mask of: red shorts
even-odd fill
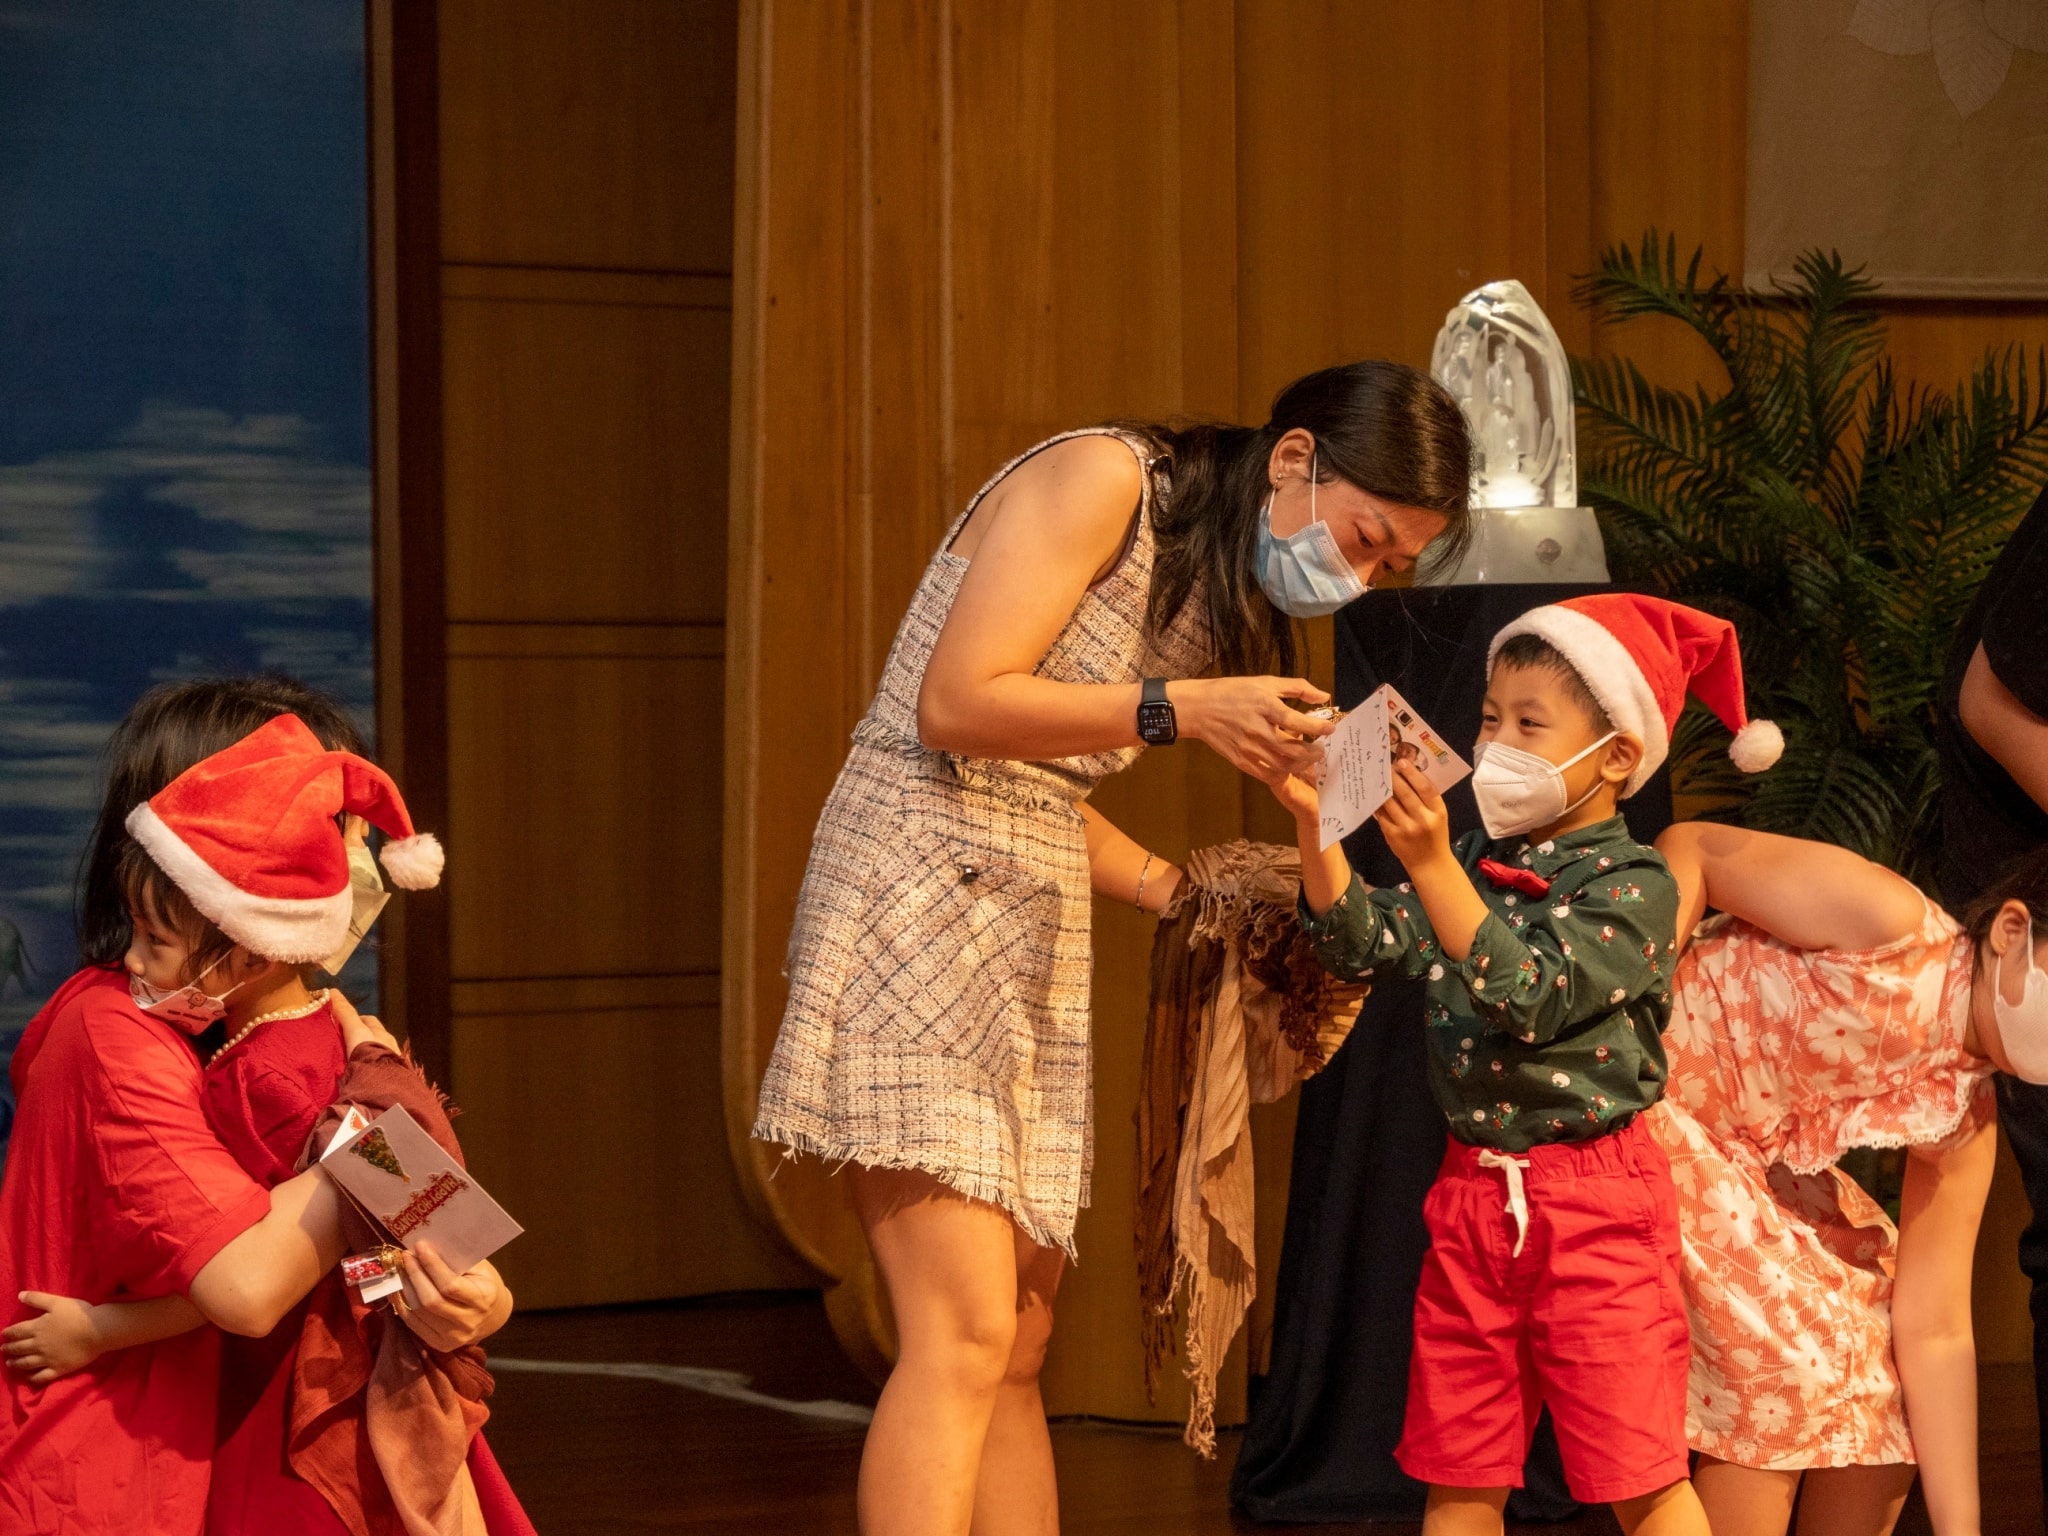
[[[1418,1289],[1406,1419],[1396,1458],[1410,1476],[1433,1485],[1470,1488],[1517,1487],[1542,1405],[1551,1411],[1570,1491],[1584,1503],[1614,1502],[1654,1492],[1689,1476],[1685,1428],[1689,1341],[1680,1277],[1677,1202],[1668,1162],[1640,1120],[1590,1142],[1539,1146],[1519,1155],[1527,1218],[1520,1256],[1506,1168],[1481,1164],[1483,1149],[1452,1141],[1424,1209],[1431,1242]]]

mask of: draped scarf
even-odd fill
[[[1368,987],[1334,978],[1318,962],[1296,916],[1301,864],[1297,850],[1242,840],[1196,851],[1155,935],[1137,1120],[1138,1192],[1135,1229],[1148,1397],[1155,1393],[1159,1367],[1174,1348],[1175,1323],[1184,1310],[1183,1354],[1192,1398],[1184,1440],[1206,1458],[1214,1455],[1216,1376],[1256,1294],[1253,1159],[1249,1114],[1252,1103],[1273,1102],[1325,1065],[1355,1022]]]

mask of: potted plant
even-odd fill
[[[1761,829],[1834,841],[1924,881],[1939,847],[1936,701],[1951,640],[1981,581],[2048,474],[2048,352],[1992,351],[1951,393],[1900,382],[1887,358],[1874,284],[1832,252],[1802,256],[1793,281],[1762,294],[1741,291],[1722,273],[1703,280],[1700,252],[1681,265],[1675,242],[1650,231],[1638,249],[1612,247],[1573,295],[1601,321],[1665,315],[1699,334],[1727,373],[1726,388],[1685,392],[1653,384],[1626,358],[1574,360],[1583,500],[1598,511],[1614,577],[1729,617],[1741,633],[1752,713],[1779,721],[1787,749],[1772,772],[1747,780],[1729,765],[1712,716],[1694,706],[1680,722],[1671,748],[1676,790],[1710,814]]]

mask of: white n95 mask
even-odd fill
[[[1523,833],[1558,820],[1592,797],[1603,781],[1599,779],[1576,801],[1567,802],[1568,790],[1562,770],[1576,764],[1620,733],[1613,730],[1560,765],[1520,748],[1493,742],[1479,744],[1475,749],[1471,785],[1484,826],[1491,838],[1500,839]]]
[[[339,948],[320,962],[321,967],[329,976],[337,976],[390,900],[389,891],[385,888],[375,856],[364,841],[351,840],[347,850],[352,908],[348,933]]]
[[[1988,979],[1993,987],[1993,1013],[2013,1075],[2036,1085],[2048,1084],[2048,975],[2033,960],[2033,933],[2031,920],[2023,943],[2013,946],[2021,951],[2026,968],[2020,1001],[2016,1004],[2005,1001],[2002,972],[2005,964],[2003,957],[1991,956]]]

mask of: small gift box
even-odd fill
[[[356,1287],[363,1301],[372,1304],[400,1291],[403,1286],[401,1258],[403,1250],[389,1245],[383,1245],[376,1249],[345,1256],[342,1261],[342,1272],[346,1282]]]

